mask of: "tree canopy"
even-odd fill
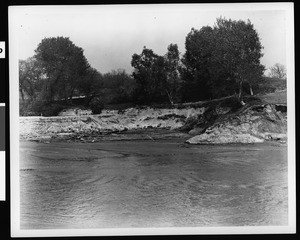
[[[83,53],[83,49],[75,45],[69,38],[61,37],[44,38],[35,51],[35,58],[39,61],[43,68],[44,72],[47,77],[46,87],[47,89],[44,96],[47,101],[51,101],[55,99],[72,99],[74,92],[79,86],[80,82],[87,73],[90,66],[88,62]]]
[[[22,100],[28,99],[32,100],[36,100],[39,96],[39,92],[42,90],[43,82],[45,78],[43,74],[43,70],[40,63],[33,57],[32,57],[25,60],[20,60],[19,63],[19,89],[21,96]]]
[[[57,113],[63,106],[54,106],[57,101],[62,102],[66,105],[71,104],[73,96],[82,94],[88,97],[87,100],[91,100],[91,98],[97,95],[102,86],[102,75],[96,69],[91,68],[83,53],[83,49],[75,45],[69,38],[61,37],[44,38],[38,45],[34,56],[25,60],[19,60],[19,87],[20,93],[23,103],[23,109],[39,113],[47,112],[47,114]],[[51,110],[52,106],[55,109]]]
[[[164,57],[165,58],[166,70],[165,68],[166,73],[166,77],[164,87],[166,93],[171,104],[174,104],[175,101],[180,101],[181,99],[180,95],[181,85],[180,75],[181,65],[180,55],[177,44],[170,44],[167,49],[168,50]]]
[[[162,82],[165,77],[165,65],[164,61],[162,57],[154,53],[153,50],[144,47],[141,54],[134,54],[132,57],[131,64],[134,69],[133,76],[137,83],[138,101],[142,103],[150,103],[151,101],[158,100],[159,96],[161,92]]]
[[[104,83],[103,88],[108,91],[106,91],[106,99],[111,102],[115,103],[128,102],[134,101],[136,90],[136,84],[134,80],[130,75],[126,73],[124,69],[117,69],[119,70],[114,70],[110,72],[103,75],[103,79]]]
[[[269,76],[273,78],[286,79],[286,70],[285,66],[279,63],[274,64],[271,68],[270,66],[270,71]]]
[[[170,44],[168,47],[167,52],[163,57],[154,53],[153,50],[144,47],[141,54],[133,54],[131,64],[134,68],[133,76],[137,83],[138,100],[145,103],[156,102],[160,102],[169,101],[172,105],[174,102],[174,100],[178,100],[179,90],[180,86],[179,84],[180,58],[177,44]]]
[[[265,67],[260,64],[260,59],[262,56],[262,46],[260,42],[258,34],[249,20],[246,22],[240,20],[238,21],[228,20],[224,18],[218,18],[213,28],[208,26],[203,27],[199,30],[192,29],[190,33],[187,35],[185,44],[186,48],[186,52],[183,58],[183,78],[185,87],[185,91],[192,90],[196,92],[199,96],[194,96],[195,93],[191,93],[194,98],[205,99],[212,97],[217,97],[234,93],[238,88],[239,94],[241,98],[243,83],[252,84],[254,80],[262,76]],[[189,92],[185,95],[192,96]]]

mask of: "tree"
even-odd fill
[[[167,47],[168,51],[165,56],[166,68],[166,77],[164,87],[166,93],[171,104],[174,104],[174,101],[177,100],[177,102],[180,98],[179,94],[181,81],[180,80],[180,67],[181,69],[180,63],[180,59],[179,52],[177,44],[171,44]]]
[[[286,79],[286,67],[283,65],[279,63],[275,63],[277,64],[273,64],[275,65],[269,68],[270,70],[269,76],[273,78]]]
[[[210,98],[211,96],[209,89],[210,80],[211,79],[209,66],[213,66],[211,63],[212,56],[214,49],[215,40],[213,34],[213,29],[208,26],[203,27],[199,30],[192,28],[190,32],[187,36],[185,41],[185,45],[186,51],[182,59],[183,66],[181,72],[182,70],[183,90],[183,96],[184,100],[192,100],[190,101],[202,100]]]
[[[260,59],[263,55],[261,51],[262,50],[262,46],[260,42],[258,34],[249,20],[246,22],[240,20],[238,21],[227,20],[222,18],[218,18],[216,24],[214,28],[216,32],[217,44],[219,51],[220,49],[223,64],[232,74],[234,79],[239,86],[239,90],[238,97],[243,104],[242,95],[243,83],[247,82],[251,85],[254,77],[258,77],[262,76],[264,70],[264,66],[260,64]]]
[[[98,93],[99,95],[100,90],[103,86],[103,78],[102,74],[97,71],[96,69],[92,68],[88,68],[85,76],[82,77],[81,81],[79,81],[78,86],[78,90],[85,95],[87,100],[86,103],[87,104],[88,104],[90,100],[94,98]]]
[[[264,70],[264,66],[260,64],[260,59],[263,55],[261,51],[262,49],[258,34],[254,28],[253,24],[249,20],[246,22],[240,20],[236,21],[228,20],[224,18],[218,18],[213,28],[209,27],[204,27],[199,30],[192,29],[186,38],[186,52],[183,59],[184,67],[183,75],[186,85],[195,89],[194,85],[199,85],[198,91],[206,98],[213,97],[217,93],[229,94],[232,90],[237,89],[240,102],[243,103],[242,98],[242,89],[246,82],[252,90],[251,86],[256,79],[262,76]],[[193,85],[189,83],[196,83]]]
[[[25,98],[30,100],[31,101],[36,100],[36,99],[39,95],[42,89],[43,80],[44,80],[43,70],[40,63],[33,57],[32,57],[25,60],[20,60],[19,63],[19,89],[21,96],[21,98],[24,102]]]
[[[137,85],[137,89],[138,101],[144,103],[148,103],[156,101],[160,101],[164,98],[163,89],[163,82],[166,78],[166,73],[165,68],[166,66],[164,58],[154,53],[153,50],[144,47],[142,52],[140,55],[136,54],[133,54],[131,64],[134,68],[133,76],[136,81]]]
[[[166,54],[162,56],[155,54],[152,50],[145,47],[140,55],[136,54],[133,55],[131,63],[134,68],[133,77],[136,81],[137,85],[137,93],[139,101],[144,103],[157,102],[164,102],[168,101],[172,104],[180,99],[180,90],[181,84],[180,75],[181,63],[177,44],[171,44],[168,46],[168,50]]]
[[[134,80],[131,76],[126,73],[124,69],[117,69],[119,70],[114,70],[108,73],[104,74],[103,78],[104,84],[104,88],[108,89],[109,90],[108,94],[112,102],[116,102],[117,103],[131,101],[133,100],[135,91],[136,89],[136,84]]]
[[[45,76],[48,78],[45,85],[45,100],[50,102],[56,99],[64,99],[71,102],[74,92],[79,86],[80,81],[82,81],[83,77],[87,75],[87,71],[90,67],[87,60],[83,54],[83,49],[77,46],[71,41],[67,38],[63,37],[52,37],[43,39],[35,51],[35,58],[40,62],[43,67]]]

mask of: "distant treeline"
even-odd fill
[[[262,55],[262,47],[258,34],[250,21],[236,21],[218,18],[213,27],[205,26],[198,30],[192,28],[186,37],[184,55],[180,54],[177,44],[170,44],[165,55],[161,56],[155,53],[151,49],[144,47],[140,54],[133,54],[131,64],[134,70],[131,75],[120,69],[104,74],[91,67],[83,53],[83,49],[75,45],[69,38],[63,37],[44,38],[36,49],[33,57],[19,61],[20,115],[55,115],[64,108],[78,103],[78,100],[73,102],[74,97],[82,96],[80,103],[83,107],[90,107],[94,113],[99,113],[106,104],[113,104],[130,103],[134,105],[148,105],[160,103],[178,103],[212,99],[235,94],[242,103],[243,93],[251,94],[259,86],[265,67],[259,63]]]

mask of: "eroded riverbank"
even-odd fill
[[[136,140],[126,141],[102,141],[93,143],[61,142],[51,142],[47,144],[35,142],[21,141],[20,150],[21,229],[28,229],[132,227],[173,227],[218,226],[249,226],[286,225],[288,220],[288,194],[286,145],[275,143],[211,145],[192,145],[184,144],[181,139],[149,141]]]
[[[224,99],[214,100],[198,104],[192,107],[185,106],[182,108],[168,108],[164,109],[147,107],[143,108],[131,108],[122,110],[104,110],[101,114],[93,115],[76,115],[70,116],[48,117],[20,117],[19,121],[20,125],[20,139],[43,142],[59,141],[73,141],[94,142],[101,141],[115,134],[123,138],[129,139],[133,136],[138,139],[144,139],[144,136],[138,137],[136,133],[144,133],[157,131],[156,137],[160,139],[169,138],[172,136],[177,138],[186,136],[185,141],[191,144],[213,144],[236,143],[260,143],[266,141],[279,141],[283,143],[287,143],[287,120],[287,105],[263,103],[259,98],[253,97],[249,98],[247,104],[242,105],[235,97],[229,97]],[[146,137],[152,139],[150,135]]]

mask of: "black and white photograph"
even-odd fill
[[[109,5],[27,5],[9,7],[9,67],[10,121],[11,237],[88,236],[214,234],[235,234],[296,233],[295,167],[294,18],[293,3],[223,3],[219,4],[131,4]]]

